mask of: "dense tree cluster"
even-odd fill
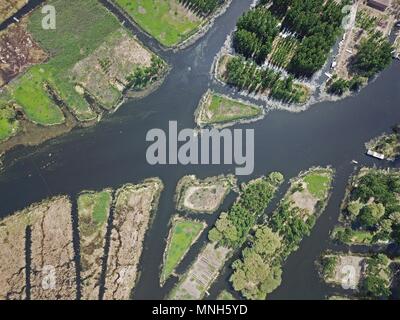
[[[209,233],[209,237],[210,241],[217,242],[222,245],[227,246],[232,248],[236,248],[243,244],[247,237],[251,228],[255,225],[256,221],[266,208],[274,196],[277,188],[283,181],[283,176],[279,173],[272,173],[266,178],[258,179],[245,186],[238,201],[231,208],[228,213],[222,213],[214,228]]]
[[[207,15],[214,11],[214,10],[224,2],[224,0],[180,0],[180,2],[186,5],[187,5],[194,10],[202,14],[203,15]]]
[[[256,232],[250,241],[250,246],[244,249],[242,253],[242,259],[235,261],[232,266],[234,272],[230,279],[235,290],[241,292],[246,299],[258,300],[265,299],[267,294],[272,292],[280,285],[281,281],[282,268],[279,257],[279,250],[281,246],[280,237],[266,226],[261,226]]]
[[[331,0],[326,1],[322,0],[294,0],[289,9],[285,18],[284,25],[297,33],[300,37],[304,37],[289,67],[290,71],[299,76],[303,76],[310,77],[323,66],[332,47],[341,31],[341,23],[344,16],[342,9],[343,5]]]
[[[328,279],[334,277],[335,273],[335,270],[339,259],[337,258],[339,257],[332,255],[334,256],[325,256],[321,259],[322,277],[323,275],[324,279]]]
[[[364,78],[359,76],[356,76],[350,80],[346,80],[341,78],[333,79],[329,85],[328,87],[328,91],[329,93],[341,96],[342,95],[349,90],[355,92],[359,90],[364,84],[365,83],[365,79]]]
[[[235,290],[240,292],[246,299],[265,299],[267,295],[276,289],[281,284],[282,265],[290,253],[296,250],[303,237],[310,234],[311,229],[314,225],[316,220],[315,215],[309,215],[305,220],[303,212],[286,198],[285,198],[279,207],[265,225],[260,226],[256,231],[254,236],[250,239],[249,244],[242,252],[242,258],[234,262],[232,266],[234,272],[230,279]],[[292,187],[291,192],[295,192],[297,189]],[[318,207],[322,208],[322,204],[317,204],[317,211]]]
[[[344,242],[350,242],[354,232],[353,229],[360,228],[371,233],[373,242],[382,241],[392,241],[400,243],[400,203],[397,196],[400,192],[400,178],[399,174],[390,172],[386,174],[376,170],[372,170],[361,177],[358,182],[356,187],[352,190],[347,208],[348,219],[352,223],[337,235],[338,240]]]
[[[283,202],[279,207],[276,212],[272,216],[270,221],[270,225],[273,231],[281,235],[284,243],[284,249],[282,253],[283,256],[286,257],[291,253],[297,250],[300,243],[305,236],[309,236],[312,229],[315,224],[316,220],[315,215],[309,216],[306,221],[303,218],[303,214],[301,214],[301,209],[294,206],[288,202]]]
[[[285,15],[289,7],[293,1],[294,0],[273,0],[272,2],[271,11],[275,14],[279,16],[281,16]],[[271,1],[269,0],[261,0],[260,3],[261,4],[266,4]]]
[[[365,277],[362,284],[362,290],[364,295],[371,298],[377,299],[388,298],[391,293],[390,287],[391,273],[389,267],[389,260],[384,254],[379,254],[367,260],[367,265]]]
[[[148,67],[141,68],[137,68],[132,74],[127,77],[127,81],[129,82],[129,87],[135,90],[140,90],[144,88],[157,79],[161,71],[164,67],[164,62],[158,57],[152,57],[152,64]]]
[[[239,20],[237,24],[237,30],[235,33],[233,41],[233,45],[236,51],[237,52],[247,58],[253,58],[257,63],[262,64],[265,60],[271,50],[273,41],[279,31],[278,24],[279,22],[268,9],[261,6],[259,6],[244,14]]]
[[[234,57],[227,64],[226,74],[225,75],[227,83],[235,86],[241,89],[245,89],[251,92],[261,92],[269,89],[271,97],[282,101],[298,103],[302,102],[307,94],[302,87],[293,83],[293,78],[289,77],[285,79],[282,79],[281,73],[275,71],[271,69],[260,68],[256,64],[241,57]]]
[[[388,40],[382,37],[381,33],[377,32],[366,38],[361,41],[359,50],[355,57],[353,65],[355,72],[365,77],[372,77],[377,73],[381,71],[391,64],[392,57],[392,53],[393,49],[392,45],[388,41]]]

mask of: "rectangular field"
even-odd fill
[[[198,15],[183,5],[177,0],[139,0],[135,1],[125,0],[114,0],[114,2],[122,8],[141,28],[154,37],[162,44],[167,47],[170,47],[176,45],[187,38],[196,31],[203,21]]]

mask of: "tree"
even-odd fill
[[[341,96],[342,95],[349,89],[349,82],[345,80],[340,78],[332,82],[328,89],[328,91],[329,93]]]
[[[239,20],[237,24],[237,30],[234,35],[233,44],[236,51],[247,58],[253,58],[256,63],[261,64],[265,61],[272,47],[273,40],[277,35],[279,31],[278,25],[279,21],[273,16],[271,12],[262,6],[259,6],[245,13]]]
[[[383,241],[387,241],[391,239],[392,229],[392,221],[389,219],[384,219],[378,224],[378,228],[377,231],[374,236],[374,241],[378,241],[379,240]]]
[[[252,242],[253,244],[253,248],[255,252],[262,256],[266,258],[275,254],[277,250],[281,247],[281,241],[280,237],[269,228],[264,226],[256,230],[255,237]]]
[[[356,218],[359,214],[361,209],[362,209],[364,205],[358,200],[356,201],[350,201],[350,202],[347,207],[348,212],[349,212],[352,219]]]
[[[389,42],[385,39],[382,36],[378,31],[371,36],[366,39],[362,40],[359,50],[355,58],[353,66],[356,71],[361,75],[369,78],[373,76],[377,73],[381,71],[390,65],[392,58],[392,54],[393,48]]]
[[[364,207],[359,215],[359,220],[361,224],[365,227],[372,227],[376,225],[379,221],[379,220],[385,213],[385,208],[382,204],[378,203],[372,203],[370,204],[369,204]]]
[[[292,0],[273,0],[273,3],[271,7],[271,11],[275,14],[280,16],[285,14],[287,11],[289,6],[292,2]],[[268,0],[263,0],[259,3],[261,4],[265,4],[270,1]]]
[[[257,35],[244,29],[240,29],[236,32],[235,32],[233,44],[235,50],[247,58],[252,58],[255,53],[259,51],[261,47],[261,43],[257,37]]]
[[[365,81],[365,79],[359,76],[356,76],[348,82],[349,89],[354,92],[360,90],[360,88],[364,85]]]
[[[269,174],[268,178],[271,182],[273,184],[276,186],[278,186],[283,183],[284,179],[284,176],[279,172],[273,172]]]
[[[364,294],[368,296],[376,299],[381,298],[386,298],[390,296],[390,281],[391,273],[389,267],[389,259],[383,254],[379,254],[367,260],[366,275],[362,287]]]

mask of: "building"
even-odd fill
[[[368,0],[368,5],[372,7],[381,11],[385,11],[390,5],[392,0]]]

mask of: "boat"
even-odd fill
[[[383,160],[385,159],[385,156],[384,155],[377,152],[373,151],[369,149],[367,152],[367,155],[371,156],[378,159]]]

